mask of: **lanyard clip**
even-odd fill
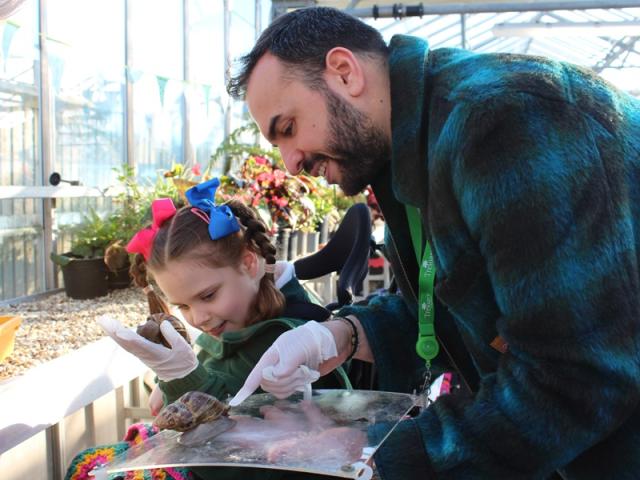
[[[416,351],[419,356],[427,361],[427,364],[430,364],[430,360],[436,357],[439,351],[439,346],[437,341],[435,335],[419,335],[418,339],[416,343]]]
[[[426,369],[424,375],[424,379],[421,390],[418,395],[416,400],[416,404],[419,408],[424,409],[428,407],[431,402],[430,398],[431,390],[431,381],[432,377],[431,364],[430,360],[426,360],[425,365]]]

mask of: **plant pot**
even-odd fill
[[[94,298],[106,295],[109,289],[108,278],[108,271],[103,257],[98,257],[94,258],[78,258],[74,259],[62,268],[65,291],[68,297],[78,299],[87,299]]]
[[[276,257],[277,260],[285,261],[289,260],[289,242],[290,238],[291,230],[290,228],[282,228],[278,230],[275,244],[277,252]]]
[[[126,265],[119,269],[114,272],[112,271],[108,271],[108,289],[122,289],[127,288],[131,285],[132,281],[129,271],[130,267],[130,263],[128,259],[127,260]]]
[[[132,279],[129,273],[129,267],[120,269],[115,272],[108,271],[108,289],[122,289],[127,288],[131,285]]]
[[[320,233],[318,232],[310,232],[307,236],[307,250],[308,254],[312,254],[316,252],[319,248],[319,243]]]

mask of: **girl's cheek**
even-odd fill
[[[228,302],[225,309],[229,318],[245,319],[249,308],[249,304],[247,301],[247,299],[239,295],[236,295]]]
[[[190,312],[184,312],[182,313],[184,320],[191,326],[197,328],[193,323],[192,314],[191,316]]]
[[[244,307],[251,304],[256,295],[251,288],[251,286],[246,283],[238,283],[234,289],[229,292],[228,299],[228,303],[231,307],[236,309]]]
[[[238,316],[241,312],[245,312],[246,311],[248,307],[245,301],[237,298],[232,300],[228,306],[227,311],[228,312],[235,316]]]

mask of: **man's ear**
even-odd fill
[[[352,96],[357,96],[361,95],[364,89],[365,85],[364,71],[359,60],[352,51],[343,47],[335,47],[326,54],[325,61],[326,65],[325,76],[327,83],[336,91],[343,91]]]

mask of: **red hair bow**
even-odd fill
[[[152,225],[138,231],[126,246],[126,250],[130,253],[141,253],[146,261],[148,261],[151,254],[154,239],[159,229],[165,221],[173,217],[177,211],[171,198],[161,198],[153,201],[151,206],[152,210]]]

